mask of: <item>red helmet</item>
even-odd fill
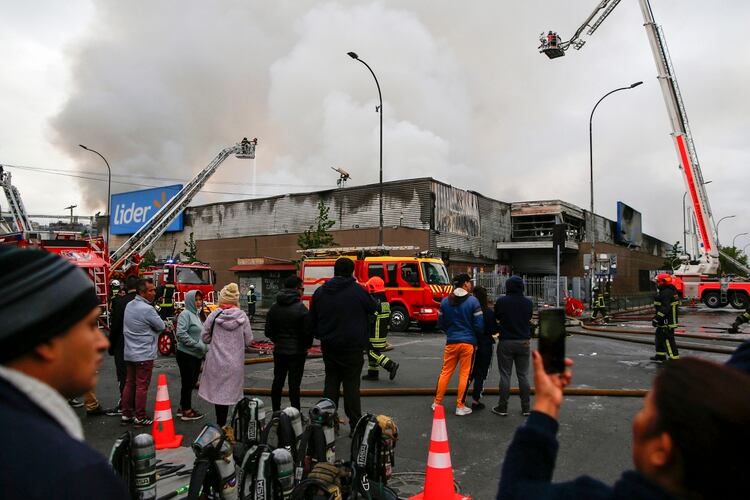
[[[385,287],[384,282],[382,278],[378,276],[374,276],[366,282],[366,286],[369,293],[385,293]]]
[[[672,284],[673,280],[673,278],[671,274],[665,273],[659,273],[655,278],[655,280],[657,284],[657,286],[662,286],[670,284]]]

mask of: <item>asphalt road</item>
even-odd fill
[[[631,467],[631,420],[642,404],[641,398],[575,396],[565,398],[560,420],[560,447],[554,481],[562,481],[586,474],[610,483],[616,480],[622,471]],[[476,499],[494,499],[503,456],[516,428],[523,423],[518,396],[511,396],[508,418],[494,415],[488,409],[496,403],[496,396],[485,396],[486,409],[464,417],[454,416],[455,398],[448,395],[444,401],[455,478],[462,490]],[[648,389],[659,367],[647,359],[653,354],[653,346],[575,335],[568,337],[567,353],[574,361],[573,387]],[[417,492],[425,468],[432,422],[431,397],[426,396],[369,397],[363,400],[363,411],[392,415],[399,427],[400,437],[396,451],[396,475],[391,483],[405,493]],[[434,387],[440,369],[444,336],[439,333],[423,334],[416,331],[390,336],[390,342],[395,348],[387,354],[401,364],[396,380],[364,381],[362,387],[392,388]],[[116,417],[88,417],[80,410],[87,442],[107,456],[113,442],[124,430]],[[711,327],[729,325],[739,312],[732,310],[708,310],[701,307],[696,310],[684,310],[681,319],[686,331],[696,333],[715,332]],[[173,356],[156,360],[148,407],[153,408],[157,374],[167,374],[173,412],[179,401],[179,373]],[[176,421],[177,432],[185,435],[184,447],[197,435],[205,422],[213,420],[213,408],[194,392],[194,407],[207,415],[206,419],[195,422]],[[109,358],[101,371],[97,393],[103,406],[112,406],[117,401],[113,359]],[[269,388],[272,380],[272,363],[246,366],[246,387]],[[323,365],[321,359],[308,359],[302,388],[321,389],[323,382]],[[348,459],[349,440],[343,431],[337,442],[338,458]],[[681,355],[695,355],[723,362],[727,355],[682,350]],[[616,322],[612,327],[650,329],[647,321]],[[495,359],[485,387],[497,387],[500,380]],[[318,398],[303,398],[303,412],[315,403]],[[740,344],[717,341],[721,345],[735,346]],[[262,397],[266,404],[270,409],[270,398]],[[256,325],[257,333],[262,331],[261,325]],[[750,334],[738,337],[750,339]]]

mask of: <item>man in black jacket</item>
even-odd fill
[[[523,279],[518,276],[511,276],[506,282],[506,295],[497,299],[494,310],[500,333],[497,351],[498,364],[500,371],[499,401],[497,406],[493,407],[492,412],[501,416],[507,416],[507,407],[510,390],[510,381],[514,363],[515,365],[523,416],[529,415],[530,409],[530,388],[527,375],[529,366],[530,346],[531,333],[530,322],[532,315],[532,302],[523,295],[524,286]]]
[[[313,335],[321,340],[321,346],[325,368],[324,397],[329,398],[338,406],[341,385],[343,384],[344,408],[351,430],[355,427],[361,415],[360,394],[360,376],[364,361],[364,353],[369,348],[368,331],[369,318],[376,312],[376,306],[362,286],[353,277],[354,263],[350,258],[342,257],[336,260],[334,267],[334,277],[316,290],[312,297],[310,311],[310,329]]]
[[[124,314],[127,304],[133,300],[137,294],[137,285],[138,279],[134,276],[129,276],[125,282],[126,295],[115,297],[112,301],[112,306],[110,312],[110,333],[109,338],[110,346],[108,350],[109,354],[114,357],[119,390],[118,404],[112,409],[106,410],[106,414],[110,416],[121,416],[121,399],[126,377],[126,364],[124,358],[124,339],[123,328]]]
[[[81,422],[65,400],[95,388],[98,368],[109,343],[98,327],[98,318],[101,312],[93,283],[83,271],[57,255],[36,250],[0,249],[0,313],[4,322],[0,335],[0,489],[0,498],[12,500],[94,498],[129,499],[126,486],[113,472],[105,458],[84,443]]]
[[[276,297],[276,303],[271,306],[266,317],[265,334],[274,344],[274,376],[271,395],[273,412],[281,410],[281,402],[282,390],[288,373],[289,376],[289,398],[292,406],[300,410],[300,388],[307,352],[313,341],[306,329],[306,322],[308,315],[308,310],[300,300],[300,293],[302,281],[298,276],[293,275],[286,278],[283,284],[283,288]]]

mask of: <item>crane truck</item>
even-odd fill
[[[697,259],[684,258],[678,268],[673,270],[678,290],[685,299],[699,300],[712,309],[729,305],[738,309],[745,309],[750,303],[750,281],[730,281],[726,279],[717,279],[720,253],[746,274],[750,274],[750,269],[720,250],[715,237],[715,226],[682,95],[680,91],[662,29],[655,21],[649,0],[639,0],[645,28],[657,68],[658,77],[672,129],[672,135],[683,177],[690,200],[697,229],[698,245]],[[562,57],[570,47],[580,50],[587,41],[582,38],[584,34],[591,36],[622,0],[601,0],[569,40],[564,40],[554,31],[541,35],[539,51],[551,59]]]

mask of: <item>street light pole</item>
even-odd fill
[[[719,219],[719,220],[716,224],[716,231],[715,236],[717,247],[721,248],[720,247],[719,236],[719,226],[720,224],[723,220],[736,217],[736,215],[729,215],[731,216],[726,216]]]
[[[384,243],[383,230],[383,145],[383,105],[381,89],[377,78],[371,67],[354,52],[347,52],[349,56],[365,65],[372,75],[375,81],[377,87],[380,105],[376,109],[380,116],[379,155],[379,234],[378,245],[382,247]]]
[[[105,157],[95,150],[89,148],[82,144],[79,144],[79,147],[96,154],[104,161],[107,167],[108,171],[108,181],[107,204],[107,230],[105,236],[105,241],[107,249],[107,254],[109,254],[109,246],[110,224],[111,192],[111,169],[109,164]]]
[[[634,88],[642,84],[641,80],[628,86],[615,89],[609,92],[599,99],[591,111],[589,123],[589,146],[590,168],[590,209],[591,231],[591,251],[590,274],[591,301],[593,304],[593,290],[596,268],[596,255],[595,251],[596,235],[596,229],[594,215],[594,196],[593,173],[593,137],[592,126],[594,113],[599,105],[605,98],[614,93],[620,91]]]
[[[742,232],[744,233],[739,233],[736,235],[734,237],[732,241],[732,247],[735,248],[736,248],[735,245],[736,238],[743,235],[747,235],[749,233],[747,232]]]
[[[686,220],[686,199],[687,191],[683,194],[682,203],[682,207],[683,229],[683,253],[687,255],[687,246],[686,239],[687,235]]]

